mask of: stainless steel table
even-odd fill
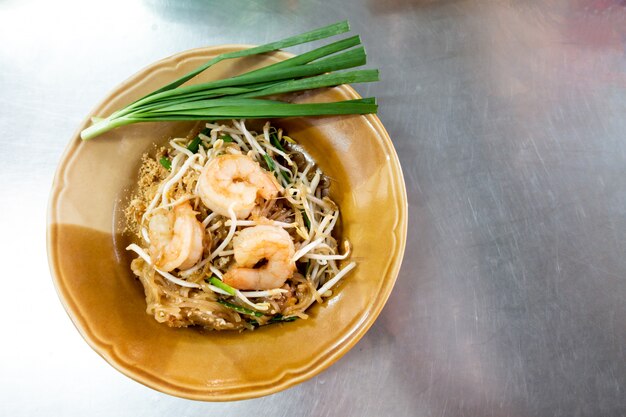
[[[109,1],[105,2],[0,0],[0,127],[3,156],[0,164],[2,291],[2,341],[0,345],[0,416],[48,415],[135,416],[163,415],[288,416],[298,415],[409,416],[626,416],[626,3],[622,0],[523,1],[519,0],[456,1],[452,0],[285,1]],[[46,261],[45,224],[47,197],[56,164],[67,142],[82,118],[110,89],[143,66],[184,49],[220,43],[261,43],[344,18],[349,18],[355,31],[362,34],[373,67],[381,68],[383,82],[358,88],[363,95],[377,96],[381,104],[380,116],[394,141],[402,162],[409,194],[410,224],[406,257],[393,294],[375,325],[356,347],[327,371],[299,386],[265,398],[234,403],[200,403],[167,396],[140,385],[115,371],[84,343],[63,310],[52,285]]]

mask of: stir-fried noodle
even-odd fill
[[[252,329],[261,325],[307,317],[306,308],[330,295],[334,287],[356,264],[351,262],[340,268],[340,262],[348,257],[351,248],[346,240],[338,245],[336,231],[339,219],[339,208],[328,196],[330,181],[313,162],[303,154],[293,140],[266,122],[261,132],[249,131],[243,119],[228,125],[207,123],[200,133],[196,129],[189,137],[170,140],[169,147],[160,149],[155,157],[144,156],[137,190],[126,211],[129,227],[141,242],[127,247],[138,255],[130,265],[144,287],[148,312],[158,321],[174,327],[197,325],[209,329]],[[259,193],[247,207],[235,201],[246,196],[247,181],[259,189]]]

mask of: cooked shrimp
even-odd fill
[[[246,155],[222,155],[208,162],[201,172],[198,182],[197,191],[203,203],[213,211],[225,216],[229,216],[228,208],[232,205],[238,219],[246,219],[256,204],[258,196],[268,200],[275,198],[283,189],[272,174],[266,171],[256,162]]]
[[[150,255],[155,266],[164,271],[171,271],[177,268],[183,269],[190,268],[199,261],[203,253],[203,246],[204,230],[189,202],[186,201],[176,206],[172,211],[159,210],[150,218],[148,230],[150,241]]]
[[[233,240],[234,255],[236,264],[227,271],[223,278],[225,283],[237,289],[264,290],[281,287],[287,279],[291,277],[296,269],[295,263],[292,259],[294,254],[294,244],[288,233],[282,227],[263,225],[243,229]]]

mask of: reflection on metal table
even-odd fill
[[[626,117],[626,4],[623,0],[492,1],[410,0],[221,2],[146,0],[107,3],[106,7],[77,2],[0,1],[0,87],[3,105],[0,123],[4,156],[0,189],[7,198],[1,216],[6,338],[1,348],[1,415],[165,415],[318,415],[517,416],[625,415],[626,407]],[[394,291],[380,317],[363,339],[335,365],[309,381],[269,397],[233,403],[201,403],[171,397],[146,388],[115,371],[85,344],[63,311],[49,277],[45,244],[45,210],[52,176],[65,145],[84,116],[114,86],[147,64],[185,49],[222,43],[260,43],[343,19],[347,17],[367,48],[371,66],[381,70],[383,82],[356,87],[365,96],[377,96],[381,106],[379,114],[393,140],[402,162],[409,198],[409,235],[404,263]]]

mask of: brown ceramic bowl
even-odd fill
[[[146,313],[143,289],[128,267],[132,256],[123,249],[129,239],[121,233],[123,201],[135,182],[141,154],[171,137],[187,134],[190,123],[155,123],[126,126],[87,142],[82,142],[77,133],[72,137],[58,168],[50,197],[48,219],[48,252],[52,275],[61,300],[75,326],[94,350],[119,371],[148,386],[166,393],[191,399],[213,401],[246,399],[277,392],[314,376],[340,358],[363,336],[381,311],[393,287],[404,252],[407,228],[407,198],[400,166],[391,140],[376,115],[363,116],[304,118],[273,121],[307,149],[328,175],[334,179],[330,194],[342,210],[343,233],[353,244],[352,259],[358,262],[357,268],[346,277],[338,292],[325,303],[310,308],[310,319],[267,326],[251,332],[205,332],[194,329],[173,329],[158,323]],[[149,66],[120,85],[87,117],[78,132],[88,125],[89,117],[105,115],[172,80],[218,54],[244,48],[238,44],[186,51]],[[221,62],[201,76],[200,80],[222,78],[289,57],[286,52]],[[299,96],[298,101],[324,101],[359,98],[348,85]]]

